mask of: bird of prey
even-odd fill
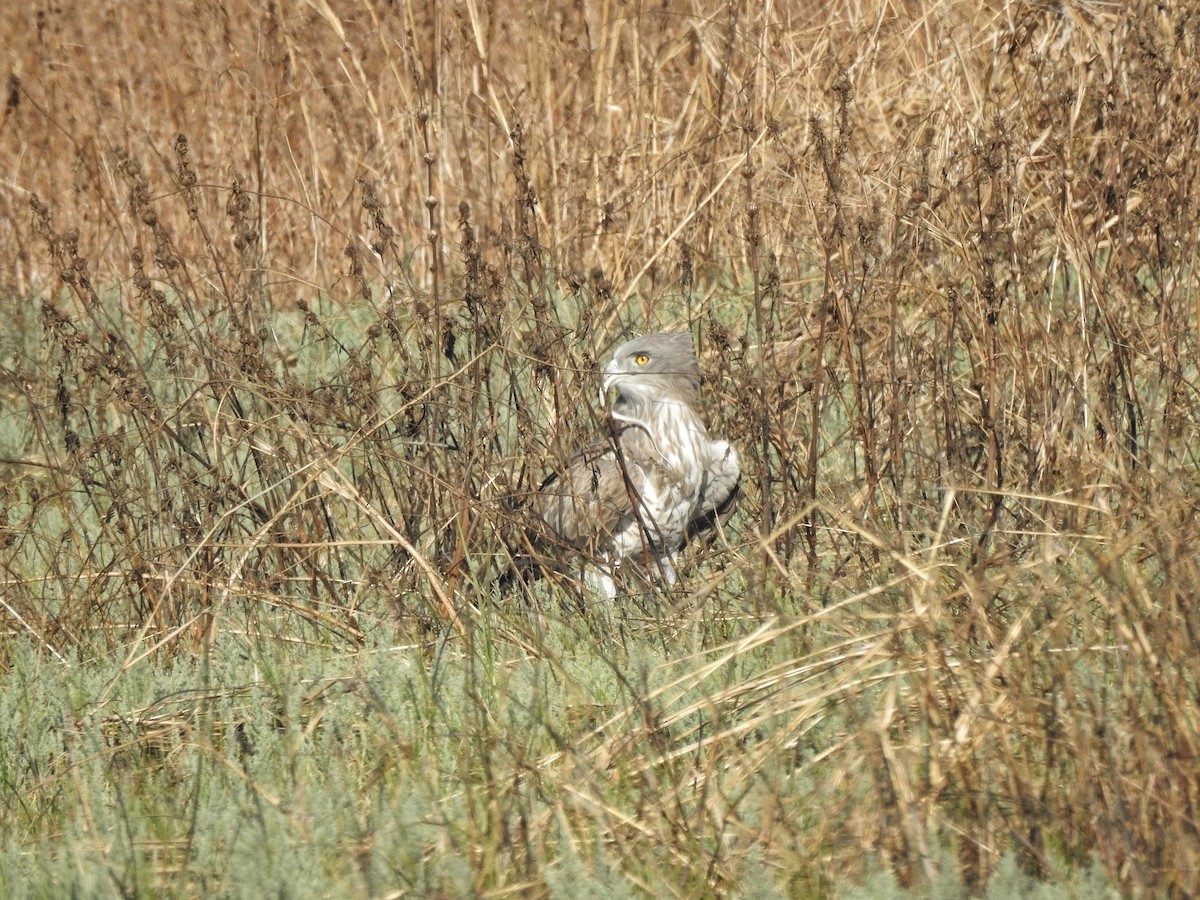
[[[601,440],[570,458],[565,470],[548,478],[535,496],[533,508],[557,541],[581,553],[587,562],[585,583],[611,601],[616,597],[615,569],[625,563],[633,565],[648,581],[658,576],[670,585],[676,581],[675,558],[690,537],[714,527],[736,502],[740,476],[739,455],[726,440],[712,440],[698,411],[700,372],[690,333],[652,333],[619,345],[602,372],[601,401],[609,413]]]

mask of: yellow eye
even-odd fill
[[[642,366],[646,365],[650,359],[649,355],[645,353],[638,353],[634,358],[637,365]]]

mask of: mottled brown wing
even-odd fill
[[[553,477],[546,482],[534,499],[534,510],[561,539],[575,545],[601,549],[617,528],[632,518],[634,497],[638,496],[644,477],[640,467],[626,459],[620,460],[612,445],[605,443],[582,452],[573,457],[564,473]]]

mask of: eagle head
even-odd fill
[[[649,404],[671,402],[694,406],[699,398],[700,372],[690,333],[685,332],[663,332],[638,337],[619,346],[604,369],[600,400],[606,405],[610,393],[615,387],[617,394],[614,409],[622,407],[641,407]]]

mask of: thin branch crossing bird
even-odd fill
[[[685,332],[665,332],[638,337],[619,346],[602,372],[601,403],[609,409],[602,436],[594,445],[572,456],[565,469],[546,480],[534,498],[533,508],[559,544],[584,555],[584,583],[611,601],[616,598],[616,569],[629,562],[648,580],[659,578],[671,585],[676,581],[676,556],[691,537],[718,526],[737,501],[740,476],[739,455],[727,440],[712,440],[699,413],[700,371],[691,336]]]

